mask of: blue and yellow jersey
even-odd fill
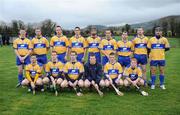
[[[137,54],[147,54],[147,48],[148,38],[144,36],[145,37],[139,38],[141,37],[135,37],[132,41],[132,42],[134,46],[134,53]]]
[[[53,50],[57,52],[57,54],[67,53],[66,52],[69,45],[69,42],[67,37],[65,36],[61,36],[59,39],[57,36],[53,36],[50,41],[50,45],[53,49]]]
[[[107,54],[108,55],[112,52],[116,51],[117,48],[117,44],[115,39],[109,39],[111,40],[103,39],[100,43],[99,47],[101,51],[102,50],[105,51]]]
[[[69,42],[69,46],[72,52],[73,51],[77,52],[77,54],[85,53],[84,52],[86,47],[87,47],[87,43],[84,37],[80,36],[82,37],[77,38],[73,36],[73,37],[70,38]]]
[[[31,40],[33,48],[33,53],[39,55],[47,54],[49,46],[49,43],[47,39],[43,37],[39,38],[41,39],[35,38],[34,38]]]
[[[13,41],[13,48],[17,50],[20,56],[24,56],[28,54],[29,50],[32,50],[32,46],[31,41],[27,38],[26,37],[23,41],[21,38],[17,38],[17,39]]]
[[[84,68],[83,64],[79,62],[75,62],[74,65],[72,62],[68,62],[64,65],[63,72],[67,74],[68,74],[69,78],[75,80],[77,80],[81,72],[82,74],[84,72]]]
[[[151,56],[149,56],[151,60],[165,60],[165,48],[170,48],[169,42],[168,41],[165,37],[161,37],[160,39],[155,38],[157,37],[152,37],[149,41],[147,46],[149,46],[147,47],[151,50],[150,55]]]
[[[129,66],[125,68],[123,75],[126,77],[128,77],[132,80],[136,80],[137,78],[141,78],[142,76],[142,71],[140,67],[135,67],[133,70],[131,66]]]
[[[108,62],[108,64],[107,62],[105,66],[104,67],[104,73],[110,76],[111,79],[117,78],[119,74],[122,74],[123,70],[122,72],[122,67],[120,63],[116,62],[115,64],[112,64]]]
[[[29,64],[25,67],[26,72],[29,72],[29,74],[31,78],[35,78],[36,74],[41,74],[42,71],[40,66],[36,63],[35,65]]]
[[[63,71],[63,68],[64,64],[63,63],[59,61],[59,62],[54,63],[51,61],[49,61],[46,65],[46,67],[45,71],[54,77],[58,77],[59,73]]]
[[[121,56],[130,56],[132,53],[133,49],[133,45],[131,41],[123,42],[125,41],[118,41],[117,44],[117,54]]]
[[[100,41],[101,43],[101,38],[97,36],[96,38],[92,38],[91,36],[87,38],[87,43],[88,51],[89,53],[93,53],[100,52],[99,47]]]

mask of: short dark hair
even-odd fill
[[[95,31],[93,30],[97,31],[96,27],[92,27],[91,30],[91,31]]]
[[[128,33],[127,31],[123,31],[122,34],[125,33],[129,34]]]
[[[58,54],[57,53],[56,51],[52,51],[51,54],[54,53]]]
[[[155,28],[155,31],[162,31],[162,28],[159,26]]]
[[[80,27],[76,26],[78,27],[73,28],[75,29],[79,29],[80,31]]]
[[[132,56],[131,61],[136,61],[137,63],[137,59],[133,57]]]
[[[31,56],[29,57],[31,57],[35,56],[36,58],[36,54],[31,54]]]
[[[75,51],[71,51],[71,55],[73,52],[76,56],[77,54],[77,52]]]
[[[62,27],[58,25],[57,24],[56,28],[61,28],[62,30]]]
[[[40,30],[42,29],[38,27],[36,28],[34,29],[36,30]]]
[[[115,54],[116,53],[112,52],[108,55],[113,56],[115,56]]]
[[[95,54],[94,53],[90,53],[89,56],[91,57],[95,57]]]
[[[105,32],[108,31],[112,32],[111,31],[111,29],[106,29]]]

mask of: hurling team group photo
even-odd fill
[[[180,0],[0,0],[0,115],[180,115],[180,9]]]
[[[141,87],[149,88],[153,90],[156,88],[166,89],[164,83],[165,79],[164,70],[166,64],[165,55],[166,51],[170,50],[170,46],[167,38],[162,36],[162,27],[155,27],[155,36],[150,38],[146,37],[144,34],[144,29],[141,27],[137,28],[137,35],[131,40],[128,39],[128,32],[124,31],[122,32],[120,41],[116,41],[112,36],[111,30],[108,29],[104,31],[105,37],[102,38],[97,35],[98,34],[96,28],[91,28],[89,37],[85,38],[81,35],[81,31],[80,27],[74,27],[74,36],[68,39],[62,32],[62,26],[56,26],[55,31],[56,35],[53,36],[49,41],[44,37],[42,36],[41,29],[37,28],[36,27],[35,32],[36,36],[30,40],[26,37],[26,30],[22,28],[19,32],[19,37],[13,41],[13,46],[16,56],[16,64],[18,67],[18,82],[17,87],[21,86],[23,87],[27,86],[29,92],[31,92],[35,95],[36,92],[39,91],[43,92],[52,88],[56,96],[60,93],[63,93],[63,89],[68,88],[73,89],[78,97],[83,95],[83,89],[87,88],[94,88],[100,96],[103,96],[104,94],[102,90],[114,90],[119,96],[123,96],[126,92],[122,92],[120,88],[124,87],[128,90],[134,86],[143,96],[148,96],[148,93],[141,89]],[[150,65],[150,80],[147,80],[147,65]],[[159,78],[159,85],[155,85],[156,81],[156,78]],[[159,71],[159,75],[156,75],[156,71]],[[47,57],[47,54],[50,54],[50,58]]]

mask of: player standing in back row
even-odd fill
[[[137,60],[137,62],[142,68],[142,77],[144,80],[145,82],[145,86],[146,84],[146,79],[147,81],[146,72],[146,67],[148,60],[147,62],[148,58],[147,53],[147,47],[148,39],[145,35],[144,37],[144,29],[141,27],[137,29],[137,35],[132,41],[134,45],[134,56]]]
[[[155,30],[155,37],[153,37],[149,40],[148,45],[148,49],[150,52],[150,57],[149,55],[151,62],[150,60],[151,74],[151,89],[155,89],[156,72],[157,67],[159,67],[160,73],[159,77],[160,83],[160,88],[164,90],[165,88],[166,90],[164,83],[164,79],[165,75],[164,77],[165,60],[165,51],[168,51],[170,48],[169,42],[168,42],[167,38],[163,37],[162,34],[162,29],[159,27],[158,26]]]

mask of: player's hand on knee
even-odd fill
[[[35,87],[35,83],[33,82],[31,82],[31,86],[34,90]]]

